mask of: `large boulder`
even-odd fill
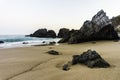
[[[52,30],[48,30],[44,28],[45,29],[40,29],[36,31],[32,34],[31,33],[30,37],[37,37],[50,38],[48,37],[55,38],[56,37],[56,33]]]
[[[111,21],[103,10],[99,11],[95,16],[94,15],[91,21],[88,20],[84,22],[83,26],[79,29],[81,30],[75,31],[70,35],[70,37],[67,42],[71,44],[76,43],[85,42],[85,41],[100,40],[110,40],[119,39],[117,32],[114,30],[114,26],[113,26]]]
[[[91,68],[97,67],[101,68],[105,68],[110,67],[110,64],[103,59],[96,51],[89,50],[85,52],[84,52],[80,55],[75,55],[73,56],[72,65],[79,64],[77,63],[83,64]]]

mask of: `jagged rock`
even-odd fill
[[[84,52],[80,55],[74,55],[73,57],[72,64],[74,65],[80,63],[85,65],[91,68],[97,67],[101,68],[105,68],[110,67],[110,64],[103,59],[96,51],[89,50],[85,52]]]
[[[106,13],[102,10],[100,10],[94,17],[93,15],[92,21],[90,22],[92,22],[98,26],[100,27],[94,27],[98,29],[95,29],[98,31],[105,26],[109,24],[112,24],[110,19],[109,19],[107,15],[106,17]]]
[[[0,44],[4,43],[4,41],[0,41]]]
[[[54,55],[59,55],[59,52],[58,52],[54,50],[51,50],[46,53],[48,53]]]
[[[100,40],[112,40],[119,39],[117,32],[114,30],[114,26],[112,24],[110,20],[106,15],[106,13],[102,10],[100,11],[93,17],[91,21],[88,21],[88,20],[84,22],[83,26],[80,28],[80,30],[73,32],[68,40],[68,43],[72,44],[74,43],[78,43],[87,41]]]
[[[45,38],[43,37],[47,38],[52,37],[50,38],[55,38],[56,37],[56,33],[52,30],[48,30],[47,32],[47,29],[43,28],[45,29],[40,29],[36,31],[32,34],[31,33],[30,37],[41,37]]]

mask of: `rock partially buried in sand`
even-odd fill
[[[68,64],[64,64],[63,66],[63,70],[68,71],[70,68]]]
[[[51,50],[46,53],[48,53],[54,55],[60,55],[59,52],[58,52],[54,50]]]
[[[85,65],[91,68],[95,68],[96,67],[101,68],[105,68],[110,67],[110,64],[103,59],[96,51],[89,50],[85,52],[82,53],[84,54],[79,55],[75,55],[73,56],[72,65],[74,65],[80,63]]]

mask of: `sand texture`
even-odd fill
[[[94,44],[90,42],[68,45],[70,44],[62,44],[55,46],[42,46],[28,47],[20,48],[4,49],[0,49],[0,80],[120,80],[120,42],[108,41],[99,41],[101,42],[96,42],[96,44]],[[72,55],[79,54],[80,54],[84,51],[86,51],[89,49],[96,50],[105,60],[111,64],[111,67],[109,68],[96,68],[92,69],[80,64],[75,65],[70,67],[70,70],[66,71],[64,71],[62,70],[62,66],[69,61],[73,60],[72,59]],[[46,52],[53,49],[61,53],[63,55],[51,55],[47,53]]]

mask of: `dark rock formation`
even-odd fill
[[[59,55],[59,52],[58,52],[54,50],[51,50],[46,53],[48,53],[54,55]]]
[[[91,68],[97,67],[101,68],[105,68],[110,67],[110,64],[103,59],[96,51],[88,50],[87,52],[83,52],[83,54],[79,55],[74,55],[73,57],[72,64],[74,65],[78,63],[84,64],[85,65]]]
[[[33,37],[47,37],[47,29],[40,29],[34,32],[34,33],[29,36]]]
[[[55,38],[56,37],[56,33],[52,30],[48,30],[47,35],[47,37],[50,37]]]
[[[70,37],[70,33],[69,29],[65,28],[61,28],[59,31],[58,36],[59,38],[63,38],[57,43],[63,43],[68,41]]]
[[[66,40],[66,42],[70,43],[70,44],[83,42],[97,40],[112,40],[119,39],[117,32],[114,30],[114,26],[112,24],[111,20],[107,17],[105,12],[102,10],[100,11],[94,16],[93,17],[91,21],[88,21],[88,20],[84,22],[83,26],[79,29],[81,30],[75,31],[74,31],[69,35],[67,36],[70,36],[67,42]]]
[[[42,38],[46,37],[44,38],[51,38],[49,37],[54,38],[56,37],[56,33],[52,30],[48,30],[47,32],[47,29],[40,29],[34,32],[34,33],[29,36],[32,37],[44,37]]]
[[[0,44],[4,43],[4,41],[0,41]]]
[[[74,30],[73,28],[72,30],[68,31],[67,30],[69,30],[69,29],[63,30],[63,32],[62,32],[62,29],[60,30],[59,35],[62,32],[63,36],[61,37],[62,39],[58,43],[65,43],[65,42],[68,42],[69,39],[70,39],[71,36],[75,32],[79,30]],[[65,29],[65,28],[62,28]],[[66,32],[65,31],[66,31]],[[63,33],[64,33],[64,34]],[[67,33],[67,34],[66,34]]]
[[[69,29],[65,28],[61,28],[59,31],[58,36],[60,38],[64,38],[68,37],[69,33]]]

